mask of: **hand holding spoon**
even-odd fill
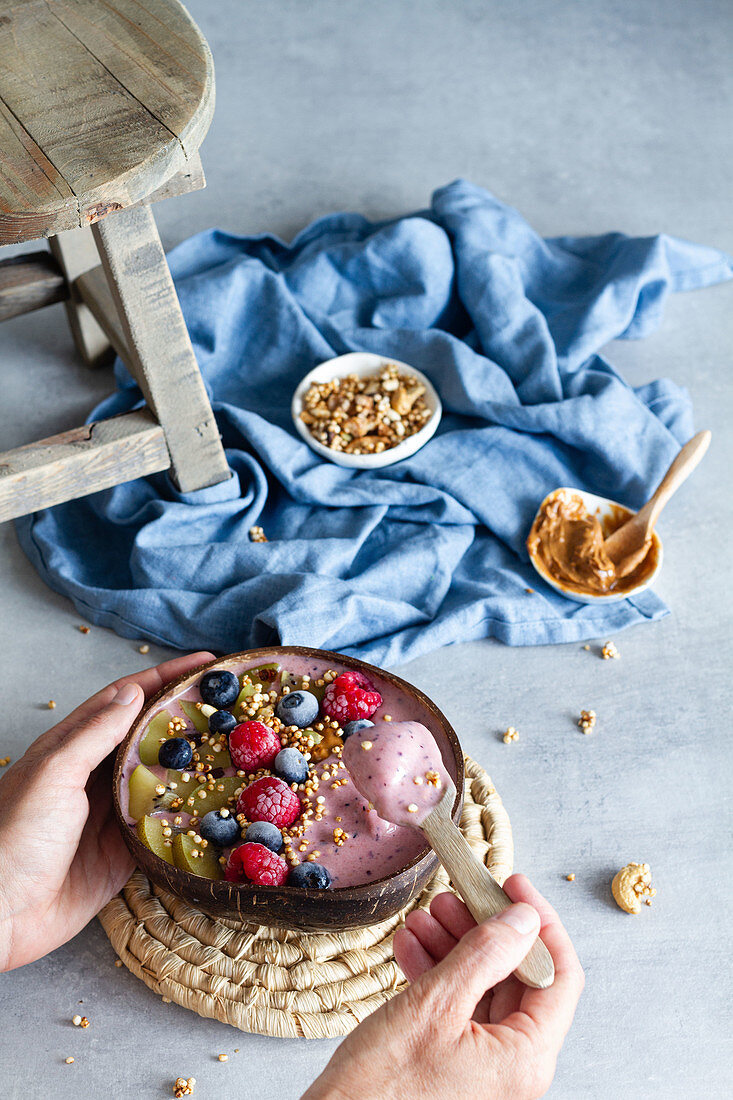
[[[398,825],[409,825],[421,829],[476,921],[480,923],[511,906],[512,901],[478,859],[451,816],[456,796],[455,785],[443,766],[438,746],[427,728],[417,722],[395,722],[386,727],[365,728],[351,735],[345,743],[342,759],[356,787],[362,795],[372,803],[381,817]],[[554,965],[549,952],[539,937],[515,973],[526,984],[534,988],[548,988],[554,980]]]
[[[698,433],[679,451],[653,496],[641,509],[604,540],[603,548],[616,567],[616,577],[623,577],[632,572],[642,560],[648,551],[652,533],[661,512],[671,497],[699,463],[710,445],[711,432],[706,430]]]

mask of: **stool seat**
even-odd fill
[[[197,152],[210,123],[214,106],[213,61],[206,41],[179,0],[5,0],[0,0],[0,245],[30,240],[88,226],[110,213],[139,203],[198,160]]]

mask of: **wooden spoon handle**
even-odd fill
[[[637,521],[640,527],[643,523],[648,537],[651,533],[662,510],[668,501],[699,463],[709,447],[712,432],[705,430],[699,432],[683,446],[670,466],[653,496],[637,514]]]
[[[472,851],[470,846],[461,832],[451,820],[433,812],[422,822],[421,827],[475,920],[479,923],[497,914],[513,904],[511,900]],[[552,958],[544,943],[538,937],[525,958],[515,972],[522,982],[533,988],[547,988],[554,982],[554,966]]]

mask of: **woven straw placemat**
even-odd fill
[[[311,934],[214,919],[154,885],[138,870],[98,916],[121,962],[155,992],[205,1017],[221,1020],[245,1031],[277,1037],[324,1038],[342,1036],[407,984],[391,951],[393,935],[411,907],[426,907],[434,895],[449,886],[446,873],[440,868],[425,891],[402,913],[371,927],[337,933]],[[465,799],[460,827],[475,852],[500,883],[511,873],[514,858],[510,820],[485,770],[466,757]]]

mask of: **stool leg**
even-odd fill
[[[94,225],[92,230],[126,338],[131,369],[142,389],[147,402],[164,431],[171,458],[171,471],[181,491],[188,492],[224,481],[230,474],[214,417],[199,370],[151,210],[148,206],[139,206],[109,215]]]
[[[75,279],[99,265],[99,254],[90,228],[83,228],[61,232],[48,240],[50,248],[69,285],[70,297],[65,306],[74,341],[85,363],[91,367],[103,366],[112,360],[113,354],[109,341],[87,307],[81,300],[74,286]]]

